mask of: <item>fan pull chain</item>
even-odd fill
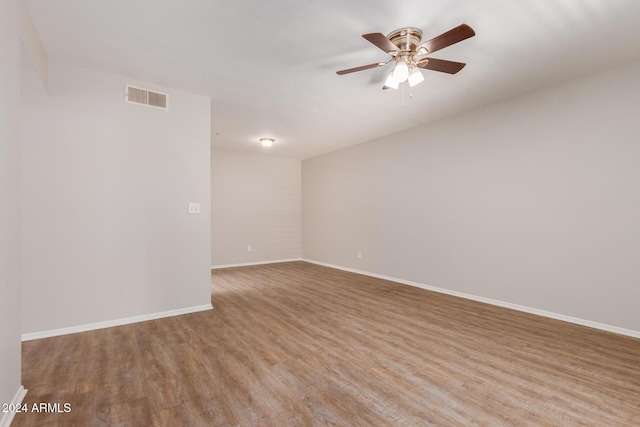
[[[401,107],[404,108],[406,107],[405,101],[406,97],[406,84],[404,83],[402,83],[402,98]],[[409,90],[409,99],[411,99],[413,98],[413,94],[411,88]]]

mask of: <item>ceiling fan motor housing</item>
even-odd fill
[[[404,56],[414,54],[416,53],[416,48],[420,43],[422,35],[422,31],[420,29],[412,27],[405,27],[391,32],[387,37],[399,50],[397,56]]]

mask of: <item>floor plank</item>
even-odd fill
[[[142,426],[293,426],[306,425],[373,426],[533,425],[566,426],[636,426],[640,424],[640,340],[307,263],[286,263],[216,270],[212,271],[212,299],[215,310],[59,337],[30,341],[23,343],[23,384],[30,390],[24,402],[70,403],[71,413],[23,413],[16,415],[13,426],[121,425]]]

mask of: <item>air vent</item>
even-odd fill
[[[156,108],[164,109],[168,109],[168,94],[148,90],[128,85],[125,85],[125,102],[145,105]]]

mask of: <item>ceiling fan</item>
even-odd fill
[[[396,30],[386,36],[381,33],[368,33],[361,36],[393,57],[388,62],[379,62],[338,71],[337,75],[342,75],[387,65],[393,60],[395,65],[385,81],[383,89],[397,89],[400,83],[407,81],[412,88],[424,80],[420,69],[424,69],[454,74],[460,71],[466,64],[452,61],[438,59],[425,56],[474,36],[474,31],[468,24],[462,24],[432,39],[421,43],[422,31],[417,28],[409,27]]]

